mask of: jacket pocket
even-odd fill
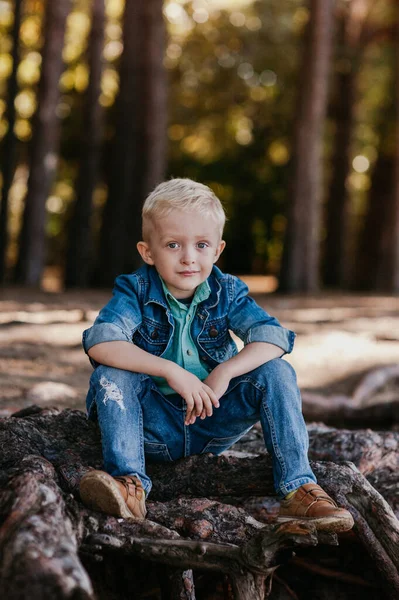
[[[170,335],[170,327],[166,325],[160,324],[156,321],[147,317],[144,317],[141,323],[133,334],[132,339],[133,343],[142,349],[154,355],[159,356],[166,350]]]
[[[215,319],[209,320],[206,324],[198,339],[200,347],[212,358],[219,363],[227,360],[238,353],[237,347],[229,332],[227,316]]]

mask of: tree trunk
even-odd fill
[[[392,70],[395,74],[393,83],[387,88],[389,101],[386,106],[382,117],[380,121],[378,134],[379,142],[378,156],[372,177],[372,183],[367,212],[360,229],[354,274],[353,273],[354,288],[362,290],[398,291],[395,280],[399,280],[399,179],[399,136],[397,124],[399,105],[399,23],[396,28],[396,51],[393,56]],[[396,152],[392,152],[392,129],[396,127]],[[396,90],[395,94],[389,93],[393,84]],[[399,22],[399,8],[396,6],[397,21]]]
[[[394,197],[393,184],[395,176],[395,157],[392,153],[389,140],[395,119],[394,95],[384,111],[384,120],[380,123],[379,132],[380,143],[378,156],[372,176],[372,181],[367,210],[360,228],[354,271],[352,278],[354,290],[386,290],[392,273],[393,229],[392,225],[393,215],[393,205]]]
[[[161,596],[162,600],[196,600],[195,588],[192,570],[184,570],[168,567],[164,565],[159,565],[158,570],[158,577],[160,578],[161,588]]]
[[[250,573],[246,574],[232,575],[232,583],[235,600],[244,600],[248,599],[255,600],[265,600],[265,583],[264,577],[260,577]]]
[[[327,102],[327,94],[333,23],[333,0],[310,0],[310,18],[305,46],[304,59],[299,80],[300,84],[299,105],[294,139],[292,165],[293,171],[290,199],[287,215],[287,226],[280,285],[282,291],[308,292],[317,291],[319,284],[320,208],[321,204],[322,152],[323,128]]]
[[[134,182],[131,176],[134,157],[134,147],[135,143],[134,134],[135,129],[134,122],[138,117],[139,97],[141,93],[141,76],[136,67],[138,56],[143,50],[141,39],[145,33],[141,32],[139,24],[139,17],[143,9],[143,0],[135,2],[125,2],[123,25],[123,49],[119,71],[119,92],[116,100],[115,109],[116,122],[114,139],[112,143],[110,162],[108,199],[103,211],[99,250],[94,278],[94,283],[103,287],[111,284],[116,275],[123,271],[124,248],[127,242],[127,221],[129,209],[129,202]]]
[[[17,73],[19,62],[19,32],[21,21],[21,16],[22,0],[14,0],[14,20],[12,34],[13,43],[12,56],[13,65],[11,74],[8,82],[7,97],[7,112],[8,130],[5,137],[2,152],[2,172],[3,178],[1,198],[0,217],[0,283],[5,282],[7,271],[8,222],[8,198],[15,170],[16,138],[14,131],[15,119],[15,99],[18,87],[17,82]]]
[[[389,286],[389,290],[395,293],[399,293],[399,8],[397,5],[396,10],[396,17],[397,21],[396,34],[395,87],[396,95],[396,154],[395,175],[393,191],[393,195],[392,226],[392,245],[391,249],[392,263],[392,271]]]
[[[62,72],[63,64],[62,54],[66,22],[71,6],[71,0],[58,0],[57,2],[47,1],[44,34],[44,43],[42,55],[42,70],[38,94],[38,107],[34,122],[30,161],[30,170],[23,222],[19,245],[19,255],[17,269],[17,279],[27,286],[39,286],[45,262],[45,238],[46,202],[56,173],[60,128],[59,120],[56,114],[56,110],[59,99],[59,80]]]
[[[139,599],[154,594],[154,563],[167,565],[162,577],[169,579],[165,594],[167,599],[171,585],[176,597],[195,599],[194,582],[190,569],[204,574],[225,573],[230,578],[236,599],[249,600],[263,597],[265,582],[269,583],[277,567],[289,560],[294,550],[305,563],[313,547],[319,555],[324,545],[331,545],[331,553],[338,542],[337,534],[316,531],[313,524],[308,521],[267,518],[261,522],[233,501],[257,497],[264,504],[273,493],[272,466],[269,456],[240,458],[232,456],[194,456],[170,464],[148,465],[154,486],[148,504],[148,518],[142,522],[118,519],[86,509],[76,495],[81,475],[89,469],[102,467],[99,430],[80,411],[51,409],[43,410],[32,407],[0,421],[0,446],[4,449],[0,459],[0,583],[7,600],[51,597],[84,599],[97,598],[123,599],[129,592]],[[360,563],[362,578],[348,571],[344,577],[358,588],[350,587],[343,598],[359,597],[365,586],[379,586],[372,600],[397,599],[399,592],[399,524],[388,504],[352,463],[314,462],[312,467],[320,483],[334,499],[353,513],[356,528],[349,535],[351,543],[339,548],[347,565],[355,557]],[[370,437],[371,432],[351,432],[357,439],[348,439],[348,433],[330,431],[319,432],[325,439],[315,445],[314,451],[337,460],[350,457],[362,461],[362,453],[355,450],[363,435]],[[366,469],[370,476],[379,472],[377,455],[369,445],[385,443],[376,437],[365,441],[363,448],[369,447]],[[327,579],[325,585],[316,589],[310,597],[326,597],[332,583]],[[309,587],[314,577],[312,573],[306,581]]]
[[[77,185],[77,196],[69,226],[67,260],[66,264],[65,281],[67,287],[86,287],[89,283],[89,279],[93,258],[93,242],[91,226],[92,200],[98,178],[100,156],[104,127],[104,112],[99,102],[101,91],[101,80],[103,68],[103,57],[105,14],[104,0],[92,0],[92,22],[88,53],[88,59],[90,76],[85,109],[81,160]]]
[[[368,0],[352,0],[340,19],[340,57],[350,63],[348,67],[338,75],[336,104],[333,117],[335,121],[337,129],[334,143],[333,170],[327,205],[326,234],[324,262],[324,283],[329,286],[336,286],[343,287],[347,284],[349,275],[348,264],[348,258],[351,254],[350,241],[352,237],[349,232],[349,199],[346,183],[351,170],[351,139],[354,121],[356,86],[357,76],[363,44],[362,34],[368,12]]]
[[[328,286],[344,287],[347,276],[348,252],[349,199],[346,184],[350,171],[351,160],[350,153],[350,144],[353,124],[354,102],[354,91],[356,76],[353,67],[349,72],[340,74],[338,81],[338,101],[336,121],[337,128],[333,161],[334,165],[327,204],[326,233],[324,261],[324,284]]]
[[[117,101],[117,119],[113,158],[113,168],[110,175],[109,196],[104,210],[101,234],[99,259],[94,282],[99,285],[110,285],[116,275],[140,263],[134,246],[141,237],[141,206],[146,195],[164,176],[166,156],[166,84],[163,63],[165,35],[161,0],[138,0],[126,3],[124,18],[124,50],[122,55],[120,71],[120,89]]]
[[[135,137],[136,142],[133,169],[133,192],[130,199],[130,212],[128,216],[128,240],[125,250],[125,269],[129,271],[138,266],[140,262],[137,252],[132,253],[132,241],[134,247],[141,238],[141,209],[146,196],[164,179],[166,168],[167,134],[167,90],[166,71],[163,64],[166,42],[166,33],[162,10],[164,5],[162,0],[147,0],[144,4],[140,26],[142,32],[149,32],[143,39],[145,51],[139,54],[138,70],[142,73],[142,81],[144,93],[140,103],[139,112],[140,118],[135,121],[136,128]]]
[[[0,533],[0,580],[7,599],[22,598],[93,598],[93,587],[78,557],[78,547],[83,555],[102,561],[113,555],[113,572],[125,557],[129,559],[126,571],[112,597],[124,598],[137,573],[134,568],[138,560],[158,562],[180,570],[181,577],[174,576],[174,589],[180,588],[180,596],[194,599],[192,576],[184,571],[195,569],[228,573],[238,579],[239,599],[252,600],[253,596],[243,593],[255,580],[262,589],[262,581],[273,573],[277,565],[289,559],[293,549],[317,544],[319,537],[323,543],[336,544],[336,534],[318,534],[313,525],[296,521],[272,525],[259,523],[242,509],[202,497],[193,499],[189,497],[175,498],[174,487],[180,488],[182,481],[186,480],[194,463],[181,463],[175,484],[171,469],[168,478],[172,486],[164,479],[154,497],[162,501],[148,503],[149,518],[143,522],[130,522],[94,513],[86,509],[72,497],[80,476],[87,468],[87,461],[101,467],[100,447],[96,429],[79,411],[66,411],[60,414],[53,409],[46,411],[25,411],[19,416],[0,421],[0,445],[7,448],[0,459],[0,507],[2,518]],[[195,468],[200,480],[207,476],[209,456],[204,468]],[[138,595],[141,591],[136,584],[133,588]]]
[[[396,426],[399,422],[399,403],[398,392],[399,366],[394,364],[389,366],[378,367],[368,372],[358,383],[350,395],[341,394],[329,395],[314,391],[303,390],[302,395],[303,404],[302,408],[306,421],[320,421],[333,426],[368,427],[389,429]]]

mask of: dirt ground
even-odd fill
[[[6,416],[31,404],[71,407],[83,409],[88,380],[92,369],[81,347],[81,332],[90,326],[99,310],[110,297],[110,291],[73,291],[62,293],[31,291],[15,288],[5,288],[0,293],[0,416]],[[256,300],[270,313],[278,317],[282,324],[298,333],[294,353],[286,357],[297,371],[299,384],[302,389],[323,389],[325,393],[338,392],[349,393],[361,374],[379,365],[397,364],[399,360],[399,297],[368,295],[354,295],[282,296],[260,292],[267,288],[266,278],[245,277]]]

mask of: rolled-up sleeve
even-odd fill
[[[278,320],[270,315],[255,302],[248,294],[248,288],[245,283],[236,277],[232,277],[232,284],[233,296],[228,315],[229,327],[246,345],[252,342],[265,342],[273,344],[281,348],[286,354],[292,351],[296,334],[292,331],[281,326]]]
[[[92,346],[100,343],[114,341],[125,341],[132,342],[133,333],[141,323],[141,312],[137,292],[134,285],[132,276],[126,275],[121,275],[116,279],[113,291],[113,297],[104,307],[100,312],[92,327],[84,331],[82,342],[86,355]]]

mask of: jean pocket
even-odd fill
[[[145,458],[151,462],[171,462],[172,460],[170,453],[166,444],[154,442],[145,442],[144,445]]]
[[[247,432],[245,431],[240,434],[228,437],[218,438],[213,438],[207,443],[205,447],[200,454],[209,453],[215,454],[217,455],[221,453],[229,448],[243,436]]]

